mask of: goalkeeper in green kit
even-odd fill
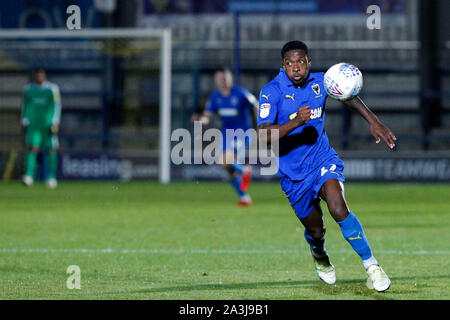
[[[59,86],[46,80],[46,71],[42,68],[36,68],[33,73],[34,82],[26,86],[24,90],[22,117],[21,123],[25,131],[25,142],[27,147],[27,151],[25,165],[25,174],[23,178],[23,183],[28,186],[32,185],[34,181],[34,176],[37,160],[37,155],[41,149],[46,155],[44,158],[47,162],[47,168],[46,183],[48,187],[53,188],[57,186],[56,174],[57,170],[57,157],[58,139],[57,135],[59,127],[61,114],[61,104]]]

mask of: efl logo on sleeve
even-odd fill
[[[264,103],[260,105],[260,116],[261,118],[265,118],[269,115],[271,106],[269,103]]]

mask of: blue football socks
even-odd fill
[[[239,173],[240,174],[242,174],[244,172],[244,168],[243,164],[235,163],[234,162],[231,166],[232,170],[232,172],[236,172],[235,171]]]
[[[242,178],[242,174],[244,171],[244,166],[241,164],[237,163],[233,163],[230,167],[230,173],[233,174],[234,172],[234,176],[230,181],[233,187],[239,196],[240,197],[244,196],[246,194],[241,188]]]
[[[241,183],[242,181],[241,176],[240,174],[236,174],[231,180],[231,183],[233,187],[236,191],[238,193],[239,197],[241,197],[245,195],[245,193],[241,188]]]
[[[370,246],[365,235],[361,224],[355,215],[350,211],[346,219],[337,223],[339,224],[342,233],[345,239],[349,242],[352,247],[365,263],[364,264],[366,267],[366,261],[372,261],[369,263],[375,264],[374,260]]]
[[[315,239],[311,236],[308,233],[306,229],[305,228],[304,235],[304,236],[306,240],[310,246],[316,258],[320,259],[326,255],[327,255],[325,247],[325,236],[320,239]]]

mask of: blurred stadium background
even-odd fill
[[[20,123],[23,86],[29,82],[32,68],[42,65],[47,71],[49,80],[60,85],[62,100],[58,179],[161,180],[161,129],[161,38],[152,34],[153,30],[171,29],[171,130],[178,128],[193,129],[189,119],[194,110],[201,108],[214,88],[212,78],[215,67],[228,66],[234,71],[236,82],[258,96],[261,87],[278,73],[280,63],[279,50],[285,42],[295,39],[304,41],[310,46],[314,71],[324,71],[333,64],[344,61],[358,65],[364,76],[363,100],[398,137],[396,150],[388,152],[386,146],[374,144],[365,122],[336,101],[328,99],[326,128],[331,143],[346,162],[345,174],[348,180],[375,181],[449,181],[450,117],[450,42],[450,1],[388,0],[306,0],[302,1],[280,0],[237,1],[233,0],[73,0],[18,0],[0,2],[0,171],[3,181],[19,179],[23,173],[24,146]],[[170,166],[170,180],[226,179],[226,172],[215,166]],[[135,29],[136,35],[128,37],[77,37],[72,34],[112,28]],[[81,8],[81,30],[67,31],[66,26],[66,8],[74,3]],[[381,29],[368,30],[366,9],[371,3],[381,7]],[[49,37],[47,32],[60,32],[72,36]],[[277,180],[276,176],[258,176],[255,169],[256,179]],[[11,32],[27,35],[14,37]],[[149,37],[138,36],[148,31]],[[38,33],[30,37],[28,30]]]
[[[349,299],[450,299],[448,270],[450,162],[450,1],[444,0],[131,0],[0,0],[0,178],[6,183],[0,183],[0,299]],[[335,287],[318,282],[301,228],[277,182],[277,176],[260,176],[256,166],[250,192],[255,204],[247,208],[237,207],[231,186],[220,181],[227,179],[225,170],[215,165],[172,165],[169,159],[171,131],[181,127],[193,131],[190,115],[203,106],[214,88],[213,71],[226,65],[234,71],[236,82],[258,96],[261,87],[279,73],[281,45],[296,38],[310,45],[313,71],[325,71],[333,64],[344,61],[357,65],[364,74],[363,100],[399,138],[395,150],[374,143],[364,119],[348,111],[342,103],[328,99],[326,127],[331,144],[345,161],[346,180],[363,182],[346,184],[347,201],[363,224],[377,258],[393,280],[391,290],[381,295],[365,288],[366,274],[352,248],[344,241],[338,225],[327,215],[327,246],[339,277]],[[57,190],[49,190],[42,183],[27,189],[18,182],[24,172],[25,147],[20,123],[23,88],[30,80],[33,67],[45,67],[49,79],[61,88],[62,109]],[[367,6],[374,4],[381,7],[381,29],[367,29]],[[68,6],[76,4],[81,9],[81,30],[67,30]],[[77,265],[81,271],[81,290],[70,290],[67,267]],[[431,182],[395,184],[401,181]],[[44,177],[42,165],[37,175]]]

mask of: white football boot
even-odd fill
[[[324,255],[323,257],[317,258],[313,252],[311,247],[310,247],[313,258],[315,264],[316,272],[321,280],[328,284],[333,284],[336,282],[336,278],[335,267],[330,262],[328,255]]]
[[[244,194],[239,200],[237,204],[239,205],[237,206],[250,206],[252,205],[252,201],[251,197],[247,194]]]
[[[46,182],[47,187],[53,189],[57,187],[57,180],[53,178],[49,179]]]
[[[33,177],[25,175],[24,174],[22,181],[26,186],[31,186],[33,185],[34,181]]]
[[[367,270],[368,278],[366,282],[367,287],[370,289],[374,289],[378,292],[382,292],[387,290],[390,286],[391,282],[389,278],[385,272],[380,266],[376,265],[371,265]]]

